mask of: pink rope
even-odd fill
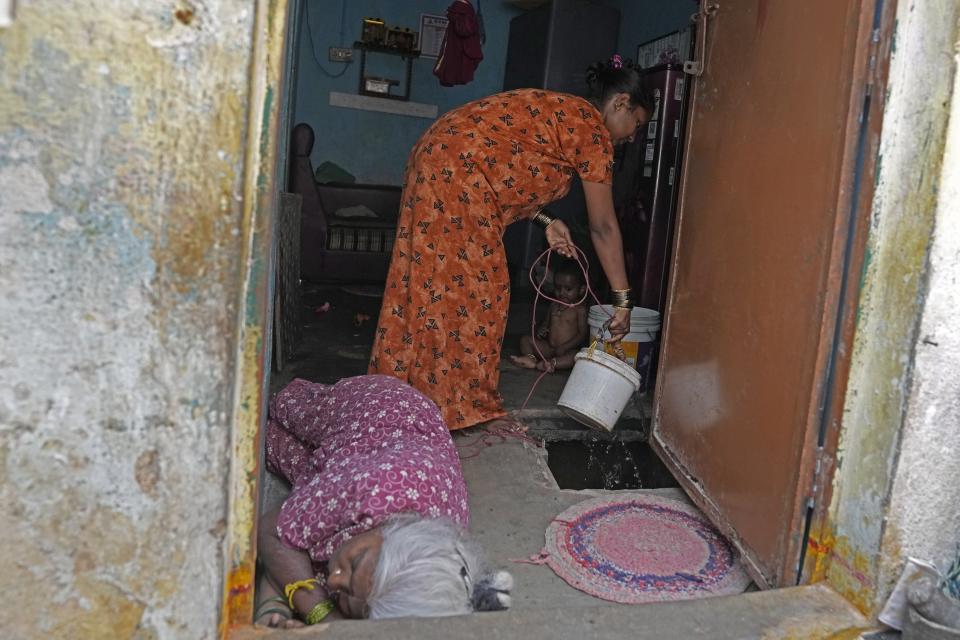
[[[508,559],[510,562],[523,564],[540,565],[548,564],[547,563],[550,557],[550,554],[545,547],[537,554],[532,555],[527,558],[514,558]],[[550,523],[559,523],[568,527],[575,524],[571,521],[562,520],[558,518],[554,518]]]
[[[473,458],[479,455],[484,448],[505,442],[511,438],[526,442],[538,447],[542,447],[542,441],[525,434],[526,428],[519,420],[513,418],[508,425],[503,425],[504,419],[498,420],[499,424],[485,426],[477,437],[472,441],[457,447],[461,460]]]
[[[538,256],[531,266],[529,272],[529,279],[536,292],[534,300],[531,321],[531,339],[535,350],[542,361],[547,362],[536,340],[536,328],[537,306],[539,299],[543,298],[570,308],[578,306],[587,300],[588,296],[592,296],[594,300],[612,321],[613,315],[602,304],[590,285],[589,269],[585,254],[578,246],[572,245],[575,250],[574,257],[583,274],[586,290],[582,298],[573,304],[549,296],[542,291],[542,287],[549,272],[550,258],[554,248],[548,248]],[[550,371],[544,370],[535,380],[520,409],[519,414],[524,411],[536,388],[542,379]],[[543,277],[538,284],[535,280],[534,273],[537,265],[546,256]]]
[[[520,564],[543,565],[547,564],[549,557],[549,553],[543,550],[540,553],[533,555],[528,558],[511,558],[507,561]]]
[[[542,361],[547,362],[537,344],[536,329],[537,303],[541,297],[569,308],[577,306],[586,301],[590,295],[612,320],[613,316],[602,304],[590,286],[589,271],[586,255],[578,246],[572,245],[575,250],[574,259],[581,268],[586,286],[586,290],[582,298],[574,303],[568,303],[545,294],[542,287],[549,272],[550,257],[554,249],[550,247],[540,254],[532,264],[529,271],[529,279],[536,292],[531,319],[531,336],[534,348]],[[543,370],[535,380],[519,410],[508,418],[513,423],[507,426],[501,424],[483,427],[482,432],[473,441],[457,447],[461,460],[477,457],[485,447],[504,442],[511,438],[532,444],[537,447],[543,447],[543,441],[526,435],[526,428],[517,414],[521,414],[525,409],[537,387],[549,370]],[[543,278],[539,282],[535,281],[534,271],[537,265],[546,256]]]

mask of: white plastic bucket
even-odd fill
[[[614,427],[632,395],[640,389],[641,376],[633,367],[598,348],[593,350],[586,348],[576,354],[573,368],[558,402],[558,406],[565,414],[587,426],[595,429],[611,431]]]
[[[626,362],[637,370],[641,376],[641,388],[646,389],[649,373],[650,365],[653,358],[660,329],[660,313],[655,310],[638,307],[634,307],[631,313],[630,332],[621,340],[620,345],[626,357]],[[592,339],[613,313],[613,305],[594,305],[588,311],[588,322]],[[605,344],[604,348],[607,353],[615,355],[614,346]],[[603,338],[608,338],[609,334],[605,333]]]

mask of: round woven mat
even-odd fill
[[[546,563],[571,586],[597,597],[621,603],[636,603],[697,598],[740,593],[748,586],[750,579],[740,564],[737,552],[718,531],[694,508],[678,501],[644,494],[624,494],[587,500],[566,510],[553,521],[546,531]]]

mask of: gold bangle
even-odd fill
[[[554,222],[556,222],[556,218],[550,216],[542,210],[539,210],[532,218],[535,222],[539,224],[545,229],[550,226]]]
[[[633,301],[630,289],[612,289],[612,304],[615,308],[632,310],[633,306]]]

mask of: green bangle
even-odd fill
[[[334,609],[334,605],[331,600],[327,599],[314,606],[306,617],[305,621],[307,625],[313,625],[317,624],[326,618]]]

